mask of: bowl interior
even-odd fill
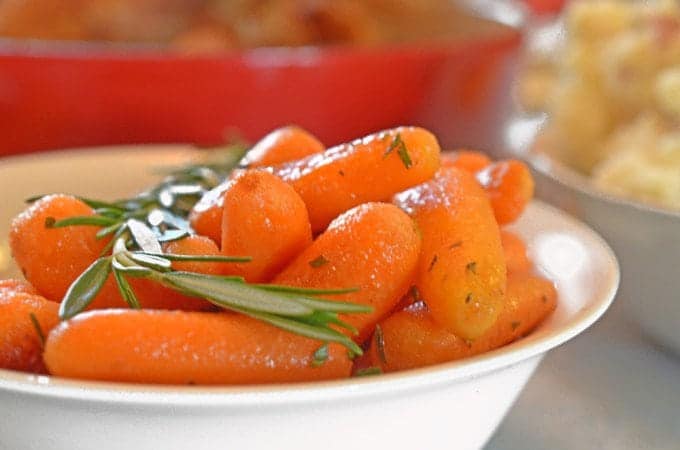
[[[600,317],[613,300],[619,281],[618,264],[611,250],[599,236],[582,224],[565,214],[541,202],[534,202],[520,220],[511,227],[526,240],[531,256],[540,272],[555,282],[559,293],[558,307],[554,314],[529,336],[503,348],[469,359],[416,370],[380,376],[330,382],[244,387],[169,387],[73,381],[0,370],[0,389],[19,391],[32,395],[139,403],[185,404],[195,402],[210,404],[254,404],[307,401],[373,395],[388,391],[405,391],[428,388],[444,383],[452,383],[512,365],[545,352],[578,334]],[[149,146],[145,147],[117,147],[74,151],[56,152],[3,159],[0,165],[0,191],[5,193],[0,199],[0,236],[6,240],[10,219],[24,207],[23,200],[38,193],[63,192],[111,199],[128,195],[153,183],[159,176],[153,174],[153,167],[175,165],[197,157],[199,152],[185,146]],[[0,277],[10,276],[16,269],[5,261],[5,267],[0,267]]]

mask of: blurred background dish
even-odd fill
[[[150,142],[189,142],[205,145],[222,143],[230,132],[251,140],[280,125],[296,123],[313,132],[329,145],[379,129],[407,123],[427,127],[440,136],[445,145],[459,144],[490,148],[501,144],[500,126],[512,107],[508,93],[521,37],[520,30],[476,15],[480,10],[489,18],[507,2],[484,2],[485,8],[469,9],[466,2],[376,0],[369,2],[266,1],[289,12],[272,15],[272,20],[291,15],[301,20],[284,20],[277,27],[265,21],[268,8],[258,9],[261,2],[228,2],[174,1],[114,2],[35,0],[2,2],[0,9],[0,33],[10,37],[0,44],[0,133],[5,137],[0,144],[0,154],[89,145]],[[222,26],[236,37],[210,49],[179,35],[180,31],[190,33],[194,19],[200,22],[207,12],[225,21]],[[360,12],[361,19],[328,12],[323,8]],[[249,27],[237,17],[253,15],[261,25]],[[315,29],[301,38],[294,38],[288,27],[300,30]],[[230,11],[213,11],[219,4]],[[372,30],[368,35],[353,27]],[[328,23],[328,15],[340,23]]]

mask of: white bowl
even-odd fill
[[[237,449],[322,448],[326,449],[369,448],[416,449],[479,448],[487,441],[529,379],[545,353],[583,331],[603,314],[615,295],[619,279],[618,265],[612,252],[598,235],[567,215],[536,201],[515,228],[527,241],[532,256],[540,271],[556,282],[560,302],[554,314],[529,336],[505,347],[474,358],[406,372],[331,382],[247,387],[169,387],[89,382],[32,376],[0,369],[0,448],[5,449],[197,449],[232,448]],[[22,208],[21,199],[37,193],[60,191],[109,197],[127,194],[152,182],[147,170],[154,164],[178,163],[193,154],[184,147],[120,148],[58,153],[1,160],[0,165],[0,202],[0,232],[4,237],[9,218]]]
[[[680,212],[662,208],[607,193],[595,186],[590,179],[540,151],[540,144],[530,144],[544,122],[541,118],[515,121],[513,126],[516,135],[524,135],[522,141],[509,139],[509,146],[514,155],[528,161],[534,170],[537,196],[589,224],[607,240],[615,251],[621,264],[622,274],[620,296],[625,313],[640,326],[654,340],[680,354]]]

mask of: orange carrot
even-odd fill
[[[521,214],[533,197],[534,181],[530,171],[524,163],[514,160],[507,160],[494,163],[477,173],[477,178],[487,192],[493,208],[496,219],[501,226],[515,221]]]
[[[221,245],[221,241],[223,210],[224,204],[223,200],[224,194],[231,186],[229,179],[206,193],[193,207],[189,215],[189,222],[193,229],[200,235],[207,236],[219,246]]]
[[[432,312],[434,319],[452,332],[466,339],[473,339],[484,333],[496,320],[503,306],[506,280],[506,267],[500,239],[500,232],[486,194],[471,174],[452,167],[442,169],[433,180],[397,195],[394,200],[397,205],[412,215],[421,231],[423,238],[423,248],[420,259],[416,284],[424,300]]]
[[[531,270],[532,264],[528,256],[526,246],[523,240],[515,234],[506,230],[501,230],[501,240],[505,257],[508,273],[523,272],[527,272]]]
[[[341,319],[357,328],[360,332],[355,338],[355,342],[362,342],[371,332],[375,324],[393,309],[412,282],[420,250],[420,238],[413,222],[409,217],[393,205],[381,203],[367,203],[351,209],[333,221],[325,232],[274,279],[273,283],[303,287],[326,288],[357,287],[357,292],[335,296],[330,298],[372,306],[375,311],[365,314],[341,315]]]
[[[100,255],[106,244],[106,240],[97,240],[95,236],[99,228],[92,226],[72,226],[61,228],[47,228],[46,220],[61,219],[73,216],[93,215],[93,210],[75,197],[64,195],[50,195],[37,201],[12,221],[9,238],[12,253],[16,262],[23,272],[25,277],[36,289],[41,294],[50,300],[61,301],[71,283]]]
[[[37,328],[46,335],[59,322],[58,313],[59,304],[47,300],[41,296],[22,292],[23,286],[19,286],[18,290],[14,291],[6,290],[0,291],[0,368],[35,373],[46,373],[42,358],[42,339]],[[37,321],[37,326],[33,321]]]
[[[352,142],[328,149],[323,154],[310,156],[304,159],[275,167],[273,172],[292,185],[305,202],[308,210],[313,233],[323,231],[330,222],[341,213],[355,206],[372,201],[387,201],[393,194],[431,178],[439,166],[439,144],[434,136],[423,128],[401,127],[377,133]]]
[[[326,148],[317,138],[307,131],[297,126],[284,126],[273,131],[268,134],[252,147],[243,158],[241,165],[252,168],[279,164],[303,158],[310,155],[323,152]]]
[[[441,153],[442,167],[455,167],[467,171],[468,173],[475,174],[492,163],[492,160],[482,152],[471,150],[460,149],[453,152]]]
[[[469,357],[486,352],[507,344],[529,333],[556,308],[556,292],[553,285],[548,280],[532,275],[522,274],[508,278],[508,302],[495,324],[475,341],[468,341],[459,337],[437,324],[423,303],[416,304],[403,311],[398,312],[381,322],[379,332],[371,341],[371,346],[365,357],[370,360],[369,366],[379,367],[386,372],[416,368]]]
[[[336,344],[329,345],[328,359],[317,367],[313,366],[313,354],[322,345],[318,341],[292,334],[256,320],[237,314],[161,311],[107,310],[82,314],[54,329],[47,340],[44,358],[51,374],[66,377],[123,382],[174,384],[249,384],[319,380],[348,377],[352,368],[346,349]]]
[[[223,202],[222,237],[222,253],[226,255],[253,257],[249,263],[228,263],[223,266],[226,274],[242,276],[249,282],[268,282],[291,259],[312,243],[311,229],[305,204],[293,188],[271,173],[255,170],[247,170],[236,176],[224,194]]]

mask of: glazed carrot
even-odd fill
[[[501,240],[505,257],[508,273],[523,272],[527,272],[531,269],[532,265],[527,253],[527,249],[525,244],[521,238],[512,232],[505,230],[501,230]]]
[[[464,358],[483,353],[507,344],[529,333],[556,308],[556,292],[552,283],[542,278],[525,273],[508,278],[508,302],[495,324],[475,341],[466,341],[437,324],[423,303],[416,304],[385,319],[380,325],[380,334],[371,340],[371,347],[366,354],[371,366],[379,367],[386,372],[415,368]]]
[[[348,377],[352,365],[345,348],[336,344],[330,345],[328,359],[316,368],[312,364],[314,352],[322,345],[317,341],[292,334],[256,320],[236,314],[160,311],[109,310],[85,313],[59,326],[50,333],[45,350],[44,358],[50,373],[57,376],[108,381],[171,384],[249,384],[319,380]]]
[[[162,286],[149,280],[130,278],[129,281],[142,307],[148,309],[161,309],[193,311],[209,310],[214,309],[213,305],[204,299],[189,297],[171,289]],[[212,240],[203,236],[189,236],[180,240],[172,241],[163,245],[164,252],[169,254],[192,255],[219,255],[220,251]],[[174,270],[195,272],[207,274],[219,274],[222,270],[221,264],[212,262],[189,262],[175,261],[171,263]],[[124,306],[123,300],[117,298],[107,306],[109,307]],[[102,306],[103,299],[96,298],[95,305]],[[114,294],[119,297],[118,293]]]
[[[249,168],[275,165],[303,158],[310,155],[323,152],[326,148],[317,138],[307,131],[297,126],[286,126],[277,129],[269,133],[251,148],[246,154],[241,162],[242,166],[251,167]]]
[[[360,330],[358,336],[354,337],[356,342],[362,342],[371,332],[375,324],[393,309],[412,282],[421,246],[420,238],[413,222],[409,217],[393,205],[381,203],[367,203],[354,208],[341,215],[303,252],[272,281],[276,284],[320,288],[359,287],[359,291],[329,298],[373,306],[374,312],[365,314],[354,314],[340,318]]]
[[[386,201],[395,193],[430,179],[439,167],[439,144],[434,136],[422,128],[402,127],[381,132],[326,150],[323,154],[310,156],[304,159],[275,167],[273,172],[292,185],[305,202],[308,210],[313,233],[323,231],[330,222],[341,213],[357,205],[372,201]]]
[[[61,301],[69,286],[100,254],[106,245],[106,240],[97,240],[95,236],[99,228],[92,226],[73,226],[61,228],[46,228],[46,220],[51,218],[57,220],[73,216],[93,215],[93,210],[75,197],[64,195],[50,195],[37,201],[13,220],[9,236],[10,246],[15,260],[27,279],[40,294],[51,300]]]
[[[8,279],[4,280],[0,280],[0,298],[6,295],[17,293],[38,294],[34,287],[28,283],[22,280],[12,279]]]
[[[394,202],[414,218],[423,236],[423,247],[419,263],[416,284],[424,300],[432,311],[434,319],[452,332],[466,339],[473,339],[483,334],[496,320],[503,306],[506,280],[506,267],[500,239],[500,232],[486,194],[472,175],[462,170],[452,167],[441,169],[433,180],[394,196]]]
[[[471,150],[460,149],[452,152],[441,153],[441,163],[442,167],[455,167],[467,171],[468,173],[475,174],[483,169],[492,163],[492,160],[482,152]]]
[[[258,167],[279,164],[303,158],[309,155],[323,152],[325,148],[321,142],[304,129],[294,126],[286,126],[273,131],[266,136],[250,149],[241,162],[241,166]],[[192,227],[198,234],[208,236],[221,246],[221,229],[224,193],[229,187],[229,181],[226,181],[205,194],[192,210],[189,219]],[[230,179],[232,179],[241,171],[236,169]]]
[[[219,246],[221,245],[221,241],[223,209],[224,202],[223,201],[224,194],[230,187],[230,180],[227,180],[206,193],[194,206],[189,215],[189,222],[194,231],[200,235],[206,236],[213,240]]]
[[[534,185],[533,177],[525,164],[515,160],[508,160],[494,163],[477,173],[477,178],[487,192],[493,208],[496,219],[501,226],[515,221],[521,214],[533,197]]]
[[[247,263],[232,263],[224,264],[223,273],[242,276],[249,282],[268,282],[291,259],[312,243],[311,229],[305,204],[293,188],[271,173],[255,170],[247,170],[237,175],[230,183],[229,188],[225,191],[223,201],[222,238],[222,254],[234,256],[249,256],[253,259]]]
[[[58,315],[59,305],[40,296],[18,291],[5,290],[0,292],[0,368],[35,373],[46,373],[42,358],[42,340],[32,319],[37,320],[41,331],[46,335],[59,322]]]

